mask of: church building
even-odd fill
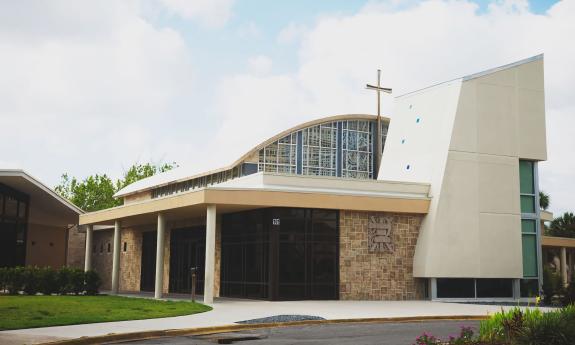
[[[365,114],[334,115],[316,119],[275,134],[228,165],[204,172],[192,172],[179,168],[135,182],[115,194],[125,202],[122,206],[80,215],[80,222],[86,229],[86,267],[98,270],[104,281],[104,288],[116,292],[151,291],[159,298],[169,293],[191,293],[191,269],[198,271],[196,290],[208,304],[218,297],[276,300],[314,300],[516,299],[538,295],[541,279],[541,233],[538,185],[538,162],[546,160],[546,145],[543,56],[539,56],[453,80],[395,97],[392,118]]]

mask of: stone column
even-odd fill
[[[158,213],[157,226],[157,239],[156,260],[155,283],[155,290],[154,297],[159,300],[162,296],[163,287],[164,265],[164,257],[165,223],[165,218],[162,213]]]
[[[561,262],[560,267],[561,265],[561,274],[563,285],[566,286],[568,285],[567,266],[566,249],[565,247],[561,247],[561,256],[560,258]]]
[[[113,252],[112,275],[112,294],[118,294],[119,290],[119,282],[120,258],[121,236],[121,224],[120,220],[116,220],[115,223],[113,243]]]
[[[215,257],[215,246],[216,224],[216,205],[207,205],[206,224],[206,238],[205,261],[205,272],[204,299],[204,303],[209,304],[213,303],[214,289]]]
[[[86,226],[85,247],[85,271],[89,271],[92,267],[92,263],[91,252],[93,244],[93,225],[88,225]]]

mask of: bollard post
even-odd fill
[[[192,267],[190,268],[191,272],[191,298],[192,302],[195,302],[196,286],[196,277],[197,267]]]

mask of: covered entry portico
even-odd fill
[[[250,176],[188,192],[171,196],[128,203],[122,206],[81,216],[80,223],[87,226],[86,257],[92,257],[95,261],[88,260],[87,268],[92,268],[104,259],[106,245],[95,243],[98,231],[94,230],[95,225],[114,224],[113,234],[109,238],[114,253],[110,253],[111,271],[102,270],[101,274],[110,276],[110,288],[114,294],[122,290],[140,290],[141,267],[136,262],[141,262],[142,248],[141,240],[133,240],[134,246],[139,247],[139,254],[135,256],[130,252],[129,238],[141,238],[141,232],[156,231],[154,290],[156,299],[173,289],[169,286],[170,266],[171,231],[178,229],[205,230],[205,250],[203,280],[204,303],[212,303],[215,296],[219,296],[221,287],[220,281],[222,260],[222,217],[244,211],[273,208],[323,209],[338,212],[342,210],[368,212],[387,212],[397,214],[426,214],[429,204],[427,184],[374,181],[353,181],[257,173]],[[271,217],[270,224],[282,220]]]

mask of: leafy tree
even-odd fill
[[[67,174],[63,174],[62,179],[59,185],[54,188],[56,192],[83,210],[90,212],[121,205],[121,201],[112,198],[116,191],[113,181],[106,175],[97,175],[90,176],[82,181],[78,181],[75,177],[70,178]]]
[[[123,200],[112,197],[115,193],[126,186],[139,180],[177,167],[176,163],[168,163],[160,165],[147,164],[133,164],[128,170],[124,172],[123,177],[114,181],[105,174],[101,175],[97,174],[88,177],[81,181],[67,174],[63,174],[60,184],[54,188],[56,192],[83,210],[90,212],[122,205]]]
[[[145,164],[135,164],[130,167],[124,174],[123,179],[118,179],[116,183],[117,191],[137,181],[154,175],[158,173],[162,173],[170,170],[178,166],[174,161],[173,163],[166,163],[162,165],[153,165],[149,163]]]
[[[564,237],[575,237],[575,215],[570,212],[566,212],[561,216],[556,218],[552,221],[549,229],[547,233],[551,236]]]
[[[550,199],[549,195],[542,191],[540,191],[539,194],[540,200],[539,198],[540,204],[540,208],[544,210],[547,210],[550,204]]]

